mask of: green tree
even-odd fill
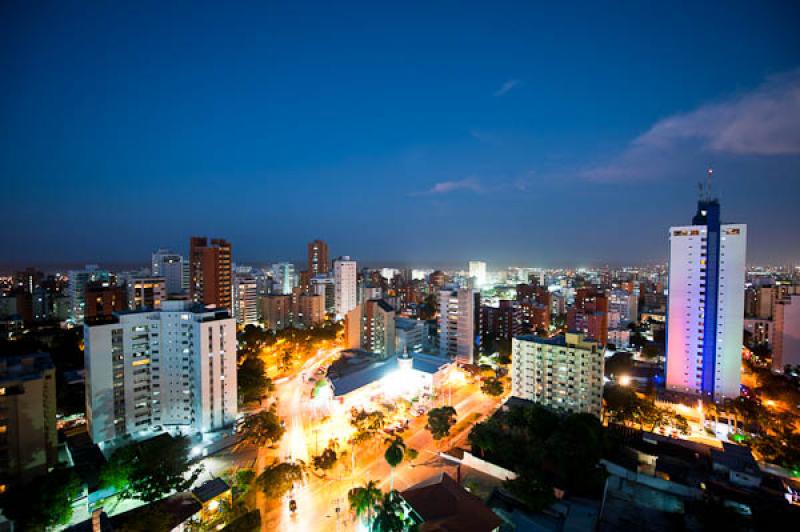
[[[371,530],[373,512],[381,499],[381,492],[376,482],[370,479],[364,487],[355,487],[349,490],[348,495],[349,506],[355,513],[358,518],[366,519],[367,528]]]
[[[687,436],[690,432],[690,426],[686,418],[678,413],[673,420],[673,424],[676,430],[680,433]]]
[[[482,423],[479,423],[474,426],[469,434],[468,439],[473,448],[479,450],[481,457],[484,457],[486,451],[491,452],[495,446],[496,440],[499,436],[497,432],[489,422]]]
[[[456,422],[456,410],[451,406],[443,406],[445,407],[434,408],[429,411],[428,416],[428,420],[425,428],[430,431],[435,440],[440,440],[449,435],[450,430]]]
[[[256,482],[263,493],[268,497],[277,499],[281,497],[292,488],[295,482],[302,482],[304,478],[304,470],[302,464],[284,462],[282,463],[276,463],[268,467],[257,477]]]
[[[148,440],[131,444],[115,451],[101,473],[101,478],[107,486],[115,487],[122,497],[137,498],[147,502],[153,502],[175,491],[183,491],[192,486],[202,470],[202,466],[192,469],[189,459],[189,451],[190,443],[187,437],[173,437],[167,434],[163,434]]]
[[[354,428],[356,432],[353,438],[354,443],[359,443],[370,440],[385,426],[385,417],[383,413],[379,411],[371,411],[351,409],[351,424]]]
[[[16,523],[16,528],[23,530],[40,530],[61,525],[66,525],[72,517],[72,501],[78,497],[81,489],[80,481],[77,475],[70,469],[59,467],[52,471],[31,481],[27,484],[15,486],[6,493],[0,499],[4,515]]]
[[[372,530],[379,532],[405,532],[418,530],[418,528],[410,519],[406,517],[401,497],[396,491],[393,490],[383,495],[374,520]]]
[[[481,387],[482,392],[488,395],[493,396],[499,396],[503,394],[504,390],[502,383],[499,379],[495,377],[496,378],[490,378],[483,380]]]
[[[329,470],[333,468],[338,458],[336,451],[332,447],[328,447],[323,450],[321,454],[312,458],[312,463],[315,468],[324,471]]]
[[[280,418],[273,407],[268,410],[264,410],[250,415],[245,418],[242,424],[242,430],[243,440],[250,442],[258,446],[272,445],[280,440],[283,436],[285,432],[284,426],[282,426]]]
[[[243,403],[262,400],[266,395],[274,389],[272,382],[266,375],[266,368],[263,361],[256,356],[250,356],[245,358],[238,368],[237,373],[237,382],[239,399]]]
[[[401,437],[398,436],[388,441],[390,442],[384,454],[384,458],[390,467],[390,491],[393,490],[393,475],[395,467],[403,461],[407,449],[406,445]]]
[[[535,513],[540,512],[549,506],[554,500],[554,494],[552,486],[548,485],[540,476],[528,471],[525,471],[515,479],[507,481],[505,485],[513,495],[523,502],[529,511]]]

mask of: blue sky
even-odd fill
[[[231,239],[236,259],[243,262],[302,258],[306,240],[328,239],[333,252],[375,262],[458,263],[476,257],[498,264],[560,264],[639,263],[666,259],[666,227],[691,220],[698,182],[712,164],[725,220],[748,223],[751,262],[800,261],[800,11],[797,2],[703,3],[612,2],[594,5],[525,2],[313,3],[275,1],[216,3],[3,2],[0,6],[0,213],[2,262],[146,261],[150,250],[164,245],[183,250],[194,233]]]

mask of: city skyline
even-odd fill
[[[576,14],[565,7],[506,4],[489,9],[444,3],[396,12],[385,6],[255,6],[225,11],[207,5],[191,11],[142,3],[122,13],[110,6],[77,7],[3,4],[0,41],[5,84],[0,90],[2,116],[0,173],[6,184],[0,203],[1,221],[15,229],[0,236],[4,263],[83,262],[143,262],[156,247],[182,248],[192,234],[218,235],[233,243],[237,262],[301,259],[302,244],[321,237],[335,250],[365,263],[392,262],[457,264],[478,258],[492,264],[581,265],[667,262],[664,234],[696,199],[696,185],[710,165],[716,169],[714,188],[726,208],[726,223],[748,223],[750,263],[797,263],[799,213],[791,201],[800,193],[800,37],[795,30],[799,6],[777,2],[762,6],[660,6],[588,7]],[[158,238],[142,227],[159,227]]]

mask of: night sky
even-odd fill
[[[318,237],[329,241],[332,254],[349,254],[360,260],[428,264],[484,259],[493,264],[562,265],[641,263],[666,260],[668,226],[689,223],[694,213],[698,182],[711,164],[724,220],[749,223],[749,263],[800,261],[800,2],[720,2],[716,7],[662,2],[610,2],[604,6],[553,6],[561,2],[304,2],[267,0],[259,2],[0,2],[0,263],[148,261],[151,249],[165,245],[185,252],[192,234],[229,238],[237,262],[302,259],[307,241]]]

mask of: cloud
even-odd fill
[[[512,79],[504,82],[493,94],[496,98],[497,97],[503,96],[515,88],[522,85],[522,81],[516,79]]]
[[[699,161],[705,158],[754,156],[759,157],[792,156],[800,155],[800,69],[769,78],[754,90],[718,102],[706,104],[690,112],[677,114],[659,121],[643,134],[632,141],[626,150],[606,165],[588,169],[582,174],[585,178],[602,181],[626,180],[644,176],[656,177],[685,160]]]
[[[437,182],[429,189],[421,193],[424,195],[440,195],[465,190],[478,193],[483,191],[483,188],[479,180],[475,178],[466,178],[466,179]]]

